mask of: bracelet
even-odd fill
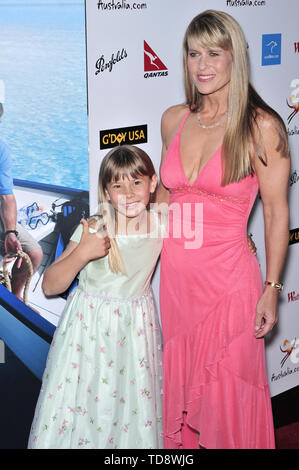
[[[279,282],[277,282],[265,281],[264,285],[266,286],[269,285],[273,287],[279,291],[282,291],[283,289],[283,284]]]
[[[16,230],[7,230],[4,234],[4,240],[9,233],[13,233],[17,236],[15,237],[18,237],[18,231]]]

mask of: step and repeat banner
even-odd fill
[[[211,8],[227,12],[236,18],[244,30],[249,46],[252,80],[259,93],[282,117],[287,127],[292,155],[292,167],[289,184],[289,196],[291,212],[290,227],[290,245],[283,279],[285,287],[280,296],[279,323],[266,341],[266,352],[269,381],[272,397],[299,384],[299,278],[298,274],[299,252],[299,161],[299,34],[298,27],[299,5],[298,0],[187,0],[106,1],[86,0],[87,67],[89,146],[90,196],[91,212],[97,209],[98,170],[102,159],[110,148],[126,143],[138,145],[150,155],[158,173],[161,151],[160,121],[163,111],[172,105],[184,102],[182,66],[182,41],[187,26],[193,17],[202,11]],[[264,230],[261,200],[257,198],[248,229],[252,234],[257,247],[257,254],[264,277],[265,271]],[[153,283],[157,304],[159,300],[159,265]]]

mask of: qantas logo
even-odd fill
[[[144,70],[145,74],[144,77],[147,78],[152,77],[167,76],[168,74],[168,70],[164,63],[162,61],[158,56],[151,48],[145,40],[144,42]]]

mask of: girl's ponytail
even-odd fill
[[[90,220],[96,218],[96,229],[101,230],[106,232],[110,240],[110,247],[108,255],[108,261],[110,270],[115,273],[119,272],[125,275],[127,275],[126,269],[121,255],[115,238],[115,217],[111,207],[105,196],[104,192],[100,185],[99,190],[99,204],[98,213],[90,218]]]

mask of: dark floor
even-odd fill
[[[276,443],[276,448],[279,449],[299,449],[299,421],[296,422],[279,428],[278,427],[275,431]]]
[[[40,389],[41,383],[6,346],[5,351],[5,362],[0,364],[0,449],[26,449],[29,434],[34,412]],[[272,399],[273,414],[274,418],[276,441],[276,445],[277,449],[299,449],[299,386]]]

